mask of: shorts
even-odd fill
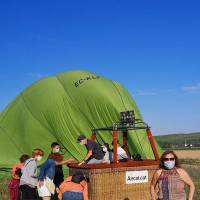
[[[44,185],[40,187],[39,186],[38,184],[37,188],[39,197],[50,197],[51,195],[50,191],[48,189],[45,184],[45,182],[44,180]]]

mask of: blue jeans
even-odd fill
[[[83,200],[83,194],[80,192],[64,192],[63,195],[62,200]]]
[[[87,163],[88,164],[98,164],[103,162],[103,159],[99,160],[98,160],[94,158],[90,159]]]

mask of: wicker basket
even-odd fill
[[[82,171],[89,179],[89,200],[125,200],[123,199],[127,198],[130,200],[149,200],[150,198],[150,184],[153,174],[158,167],[157,165],[153,165],[149,166],[145,166],[125,167],[110,168],[98,169],[80,169],[70,168],[70,174],[72,174],[76,171]],[[131,171],[133,173],[137,171],[147,172],[148,176],[148,180],[145,180],[148,182],[127,184],[126,181],[126,173]]]

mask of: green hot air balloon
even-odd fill
[[[20,155],[26,153],[31,153],[32,149],[37,147],[43,149],[47,157],[50,150],[50,144],[55,141],[58,141],[66,151],[66,157],[72,156],[78,160],[82,159],[86,153],[85,149],[76,143],[76,139],[80,133],[84,133],[88,137],[90,137],[92,128],[112,126],[114,122],[119,121],[119,113],[123,111],[134,110],[136,119],[143,119],[137,106],[132,98],[129,94],[120,84],[115,82],[85,71],[70,71],[42,79],[34,83],[15,98],[5,109],[0,116],[0,167],[10,167],[17,162]],[[129,131],[129,146],[131,153],[139,153],[145,159],[154,159],[153,153],[146,134],[145,130]],[[111,132],[99,132],[96,140],[100,143],[107,142],[112,143],[112,136]]]

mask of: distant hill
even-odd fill
[[[162,135],[158,136],[154,136],[155,139],[159,144],[162,148],[175,148],[192,147],[200,147],[200,132],[196,132],[198,133],[190,133],[184,134],[180,133],[178,134]]]

